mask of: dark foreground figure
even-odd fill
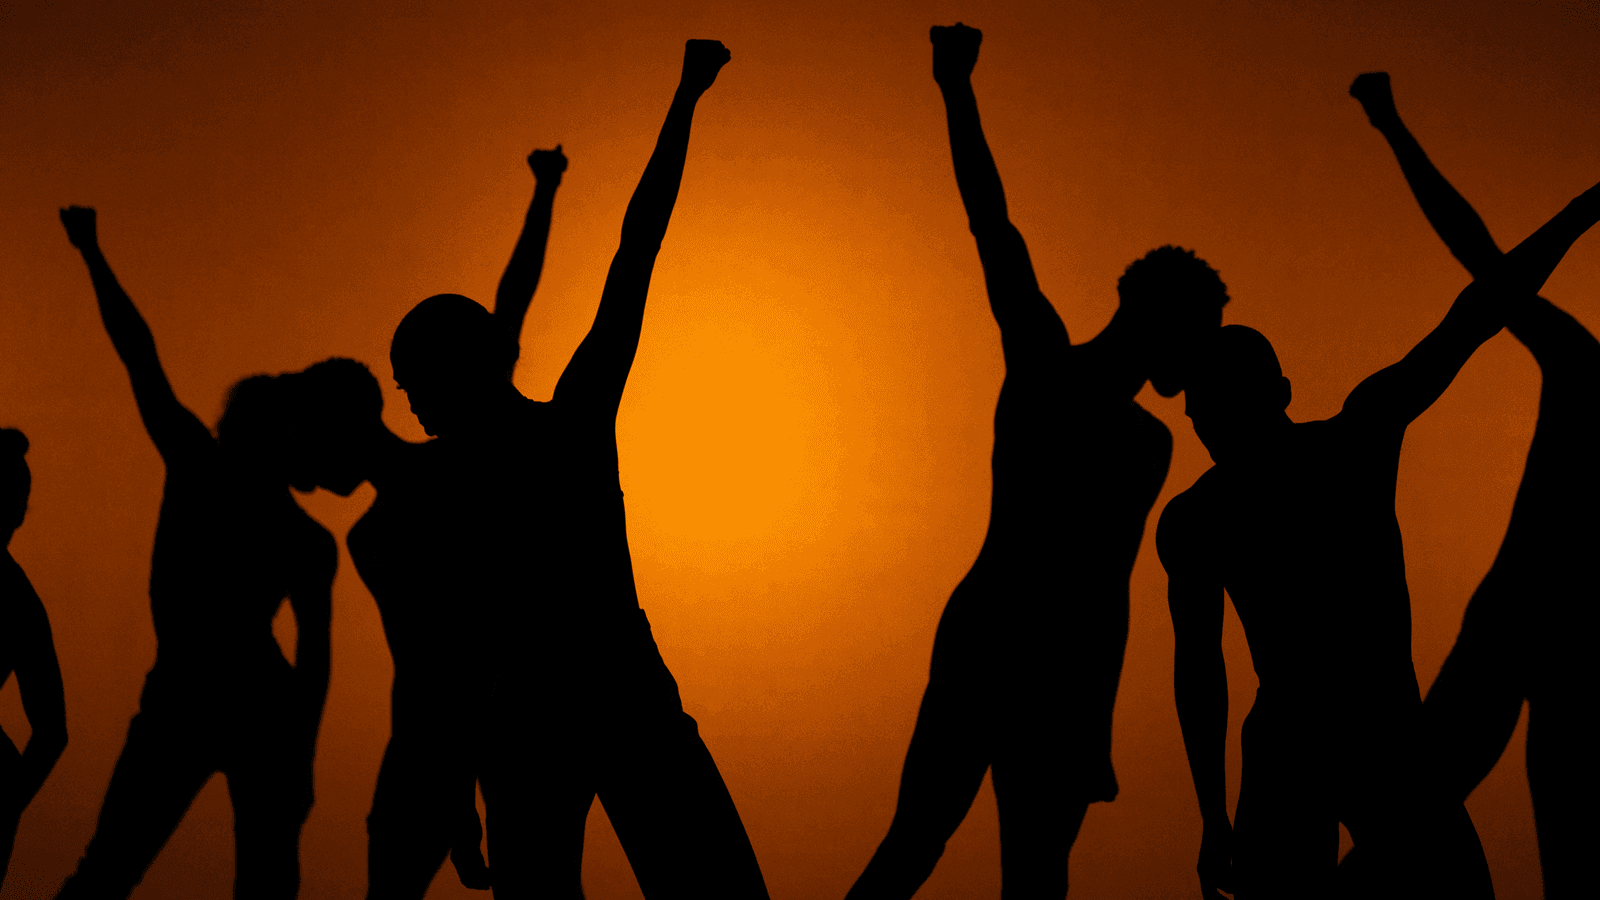
[[[1440,325],[1399,362],[1364,380],[1330,420],[1294,424],[1285,413],[1291,391],[1270,345],[1258,332],[1239,326],[1225,327],[1188,384],[1187,413],[1216,464],[1163,511],[1157,545],[1169,575],[1169,600],[1175,631],[1175,695],[1205,827],[1198,873],[1207,896],[1226,889],[1242,900],[1330,897],[1336,872],[1339,821],[1345,823],[1360,851],[1368,896],[1492,897],[1486,862],[1460,798],[1440,786],[1422,729],[1421,700],[1411,657],[1410,605],[1393,493],[1406,426],[1437,399],[1473,352],[1526,304],[1573,242],[1600,217],[1600,192],[1592,191],[1575,201],[1509,255],[1500,269],[1464,290]],[[1225,589],[1243,624],[1260,685],[1242,734],[1244,769],[1235,825],[1228,822],[1224,785],[1227,685],[1220,640]]]
[[[478,773],[473,747],[483,712],[474,659],[482,650],[470,604],[456,594],[460,561],[441,558],[440,516],[448,516],[451,493],[461,486],[438,461],[435,443],[412,444],[391,432],[382,420],[382,391],[367,367],[348,359],[331,359],[287,377],[299,388],[295,424],[317,485],[347,497],[363,480],[372,482],[378,497],[346,537],[352,560],[378,606],[394,667],[391,701],[391,735],[381,764],[368,826],[368,899],[373,900],[421,900],[448,855],[464,886],[487,890],[491,880],[480,849],[483,832],[474,797]],[[522,232],[496,294],[494,325],[514,347],[542,270],[554,198],[568,161],[559,149],[534,151],[527,160],[538,181]]]
[[[1600,401],[1600,343],[1578,322],[1540,296],[1521,304],[1507,322],[1508,330],[1534,355],[1543,375],[1537,424],[1504,542],[1491,569],[1469,603],[1458,640],[1423,702],[1424,718],[1436,747],[1433,759],[1448,794],[1464,800],[1497,763],[1513,733],[1525,699],[1529,705],[1527,768],[1536,819],[1545,896],[1554,900],[1592,895],[1593,836],[1600,795],[1590,729],[1600,683],[1592,660],[1592,637],[1596,631],[1595,561],[1600,535],[1594,511],[1600,508],[1600,481],[1595,472],[1597,441],[1596,409]],[[1432,164],[1397,113],[1386,73],[1359,76],[1351,90],[1391,147],[1423,211],[1452,253],[1477,278],[1491,277],[1504,259],[1481,219]]]
[[[395,377],[433,441],[433,460],[452,484],[431,527],[437,553],[453,569],[453,594],[475,605],[479,668],[472,677],[486,695],[477,765],[487,809],[490,859],[496,897],[581,897],[581,855],[587,812],[598,795],[647,897],[766,898],[765,884],[734,804],[657,650],[634,587],[617,463],[615,418],[640,335],[650,276],[681,182],[695,104],[730,56],[717,41],[690,41],[686,49],[683,74],[655,148],[624,218],[621,244],[608,276],[594,323],[546,403],[525,399],[505,377],[516,356],[516,343],[482,306],[458,294],[430,297],[410,312],[397,329],[391,351]]]
[[[312,761],[329,673],[330,592],[337,559],[334,539],[299,508],[288,487],[313,488],[287,435],[288,392],[283,382],[263,375],[245,379],[233,387],[215,437],[176,397],[161,366],[152,335],[98,248],[94,210],[72,207],[60,214],[71,240],[85,258],[107,331],[130,376],[141,417],[167,468],[151,566],[150,594],[158,651],[102,807],[94,836],[59,898],[123,898],[133,890],[205,782],[218,770],[226,776],[235,819],[236,855],[235,898],[294,898],[299,886],[298,839],[312,802]],[[285,659],[272,632],[272,620],[287,595],[299,634],[293,667]]]
[[[25,573],[10,554],[9,542],[26,515],[32,477],[25,459],[29,441],[19,430],[0,428],[0,531],[7,545],[0,562],[0,685],[15,672],[24,711],[32,733],[25,749],[20,754],[9,737],[0,729],[0,884],[3,884],[21,815],[37,794],[66,746],[67,734],[62,680],[46,610]]]
[[[1172,443],[1167,428],[1132,400],[1148,380],[1164,397],[1178,394],[1189,348],[1218,329],[1227,291],[1214,271],[1187,251],[1165,246],[1130,266],[1118,285],[1122,306],[1101,334],[1076,347],[1037,283],[1024,240],[1008,218],[1002,183],[981,128],[970,76],[978,55],[980,31],[959,25],[933,28],[934,74],[944,96],[956,179],[983,266],[991,308],[1000,329],[1006,372],[996,411],[991,520],[979,558],[950,598],[936,633],[929,678],[903,771],[896,812],[888,834],[848,896],[853,900],[911,897],[929,876],[980,787],[985,771],[992,770],[999,815],[1004,900],[1064,897],[1068,886],[1068,855],[1090,802],[1113,800],[1118,789],[1110,758],[1112,715],[1128,629],[1130,576],[1149,512],[1167,475]]]

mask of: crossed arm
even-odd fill
[[[60,217],[72,244],[79,249],[88,268],[105,328],[130,377],[137,406],[147,431],[166,460],[197,439],[210,443],[210,431],[178,401],[160,363],[152,333],[129,297],[120,285],[98,246],[95,209],[73,206],[60,211]]]
[[[611,265],[594,322],[556,385],[553,400],[564,405],[573,404],[595,415],[614,420],[637,349],[652,270],[673,211],[683,175],[694,110],[700,96],[712,85],[719,70],[731,57],[718,41],[691,40],[686,45],[682,75],[653,152],[624,215],[620,245]]]
[[[1489,252],[1499,253],[1481,220],[1430,165],[1413,173],[1428,193],[1424,208],[1458,257],[1474,272],[1475,280],[1457,298],[1442,322],[1399,362],[1367,378],[1349,395],[1344,412],[1405,427],[1442,394],[1472,353],[1518,313],[1528,297],[1535,295],[1573,243],[1600,219],[1600,183],[1588,190],[1503,257],[1490,257]]]
[[[934,76],[944,98],[953,163],[958,187],[983,266],[991,309],[1000,328],[1008,370],[1032,356],[1027,351],[1051,337],[1051,347],[1067,341],[1064,324],[1039,287],[1026,245],[1018,229],[1009,220],[1002,182],[982,128],[971,78],[981,44],[981,31],[959,24],[950,27],[934,26],[929,34],[934,47]]]

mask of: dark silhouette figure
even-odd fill
[[[312,802],[312,761],[329,673],[330,590],[337,559],[334,539],[298,507],[288,489],[313,487],[287,433],[285,384],[264,375],[247,378],[233,387],[215,437],[176,397],[161,366],[151,333],[99,250],[93,209],[71,207],[60,214],[70,239],[85,258],[108,334],[129,373],[140,415],[166,466],[166,480],[151,566],[150,596],[158,649],[90,843],[76,871],[57,896],[101,900],[129,895],[213,771],[225,774],[235,815],[236,898],[293,898],[299,885],[298,838]],[[272,632],[272,619],[287,595],[299,630],[294,666],[285,659]]]
[[[560,378],[550,402],[529,401],[504,376],[517,352],[513,338],[482,306],[458,294],[429,297],[412,310],[398,326],[390,354],[396,378],[425,429],[439,438],[427,448],[451,490],[441,492],[429,550],[450,567],[450,595],[470,607],[475,642],[473,682],[484,695],[476,764],[487,807],[490,859],[496,897],[579,897],[582,847],[587,811],[599,795],[646,896],[767,897],[764,881],[734,804],[654,643],[633,584],[617,461],[615,418],[640,335],[650,277],[681,183],[695,104],[730,56],[717,41],[689,41],[683,73],[653,153],[625,214],[620,247],[611,265],[594,324]]]
[[[1469,603],[1458,640],[1423,704],[1424,719],[1436,748],[1431,756],[1449,795],[1464,800],[1495,765],[1511,737],[1525,699],[1529,702],[1528,775],[1534,806],[1546,898],[1587,897],[1594,884],[1586,875],[1594,850],[1587,838],[1600,797],[1587,730],[1597,691],[1589,638],[1597,625],[1594,604],[1581,599],[1592,579],[1593,554],[1600,545],[1593,510],[1600,507],[1600,484],[1595,475],[1595,406],[1600,394],[1600,343],[1578,322],[1540,296],[1523,302],[1507,320],[1507,328],[1534,355],[1543,375],[1537,424],[1506,536],[1494,564]],[[1475,278],[1492,277],[1504,259],[1480,217],[1433,165],[1397,114],[1386,72],[1358,76],[1351,90],[1390,145],[1424,213],[1452,253]]]
[[[4,881],[21,815],[40,789],[68,743],[62,679],[45,608],[26,575],[11,555],[8,543],[26,515],[32,477],[24,457],[29,443],[21,431],[0,428],[0,529],[7,545],[0,563],[0,685],[14,672],[31,733],[26,749],[20,754],[9,737],[0,729],[0,885]]]
[[[1358,384],[1336,417],[1294,424],[1285,413],[1291,389],[1266,338],[1242,325],[1223,328],[1187,387],[1187,413],[1216,464],[1165,508],[1158,527],[1157,546],[1169,574],[1169,600],[1175,631],[1175,689],[1178,711],[1205,827],[1198,870],[1207,897],[1221,889],[1243,899],[1330,896],[1337,861],[1338,823],[1344,821],[1362,854],[1368,895],[1492,897],[1486,862],[1460,798],[1440,788],[1421,728],[1421,701],[1411,657],[1410,608],[1394,495],[1404,429],[1442,393],[1471,354],[1527,302],[1572,243],[1600,217],[1600,189],[1591,189],[1506,257],[1505,264],[1463,291],[1440,324],[1400,361]],[[1243,624],[1260,686],[1243,730],[1244,771],[1235,826],[1227,818],[1223,772],[1228,692],[1220,639],[1225,589]]]
[[[369,818],[368,897],[372,900],[411,900],[423,897],[448,854],[463,885],[482,890],[491,886],[480,848],[483,833],[475,801],[476,770],[470,750],[480,688],[470,676],[475,646],[466,604],[457,595],[454,573],[460,564],[438,559],[438,517],[453,483],[432,460],[433,446],[406,442],[382,423],[382,392],[367,367],[349,359],[332,359],[289,377],[299,388],[297,423],[316,484],[346,497],[364,480],[373,483],[378,497],[346,537],[352,559],[379,608],[395,669],[391,705],[391,729]],[[494,321],[515,346],[542,269],[554,198],[568,162],[560,149],[535,151],[527,158],[537,182],[523,230],[497,291]]]
[[[1107,327],[1089,342],[1073,346],[1058,315],[1039,289],[1023,238],[1008,218],[1001,181],[981,128],[971,77],[982,33],[960,24],[933,28],[934,74],[945,100],[956,179],[983,266],[990,304],[1001,333],[1006,371],[996,410],[991,520],[978,560],[951,596],[936,633],[929,678],[903,771],[897,808],[887,836],[848,895],[851,900],[911,897],[929,876],[991,768],[999,813],[1004,898],[1063,897],[1068,889],[1067,858],[1089,803],[1114,799],[1118,789],[1110,758],[1112,715],[1128,629],[1130,576],[1148,515],[1167,474],[1172,445],[1169,430],[1133,400],[1148,379],[1164,397],[1180,392],[1190,346],[1218,329],[1227,291],[1214,271],[1188,251],[1165,246],[1131,265],[1118,284],[1121,306]]]

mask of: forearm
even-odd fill
[[[1523,296],[1536,294],[1576,240],[1600,220],[1600,184],[1597,184],[1573,200],[1556,215],[1504,256],[1501,289]]]
[[[158,362],[152,333],[130,298],[121,286],[104,255],[97,244],[80,249],[89,273],[103,323],[120,357],[131,373]]]
[[[67,735],[64,724],[57,727],[35,729],[31,735],[25,751],[21,754],[19,790],[21,804],[25,806],[39,791],[63,753],[67,743]]]
[[[978,234],[1010,226],[1003,188],[996,164],[983,133],[975,95],[969,79],[944,81],[939,85],[945,102],[952,159],[958,188],[973,233]]]
[[[545,258],[553,211],[553,202],[560,180],[560,176],[542,177],[538,181],[517,242],[497,290],[494,315],[515,342],[520,342],[520,335],[527,310],[536,291]]]
[[[1436,168],[1401,119],[1396,115],[1374,123],[1389,144],[1423,214],[1450,251],[1476,279],[1491,274],[1503,255],[1481,218],[1465,199]]]
[[[1225,751],[1227,730],[1228,697],[1225,667],[1218,649],[1214,655],[1206,653],[1202,659],[1180,650],[1175,658],[1174,690],[1180,725],[1202,819],[1208,827],[1227,826]]]
[[[701,91],[681,83],[675,93],[652,154],[628,205],[623,222],[619,256],[654,258],[665,235],[680,188],[686,161],[693,116]]]

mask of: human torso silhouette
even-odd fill
[[[1215,466],[1168,506],[1161,525],[1188,543],[1187,557],[1207,567],[1232,599],[1245,632],[1260,683],[1256,708],[1277,715],[1296,715],[1333,735],[1380,707],[1414,706],[1419,700],[1410,647],[1410,608],[1400,531],[1394,509],[1396,479],[1404,429],[1335,418],[1294,424],[1260,454]]]
[[[152,614],[157,638],[157,670],[164,671],[200,667],[209,675],[191,686],[200,689],[224,689],[229,678],[247,679],[289,669],[272,631],[272,620],[293,586],[316,580],[315,570],[329,568],[336,551],[332,536],[299,508],[283,485],[264,485],[242,473],[221,447],[204,432],[187,436],[179,447],[167,450],[167,475],[152,557],[150,590]]]

